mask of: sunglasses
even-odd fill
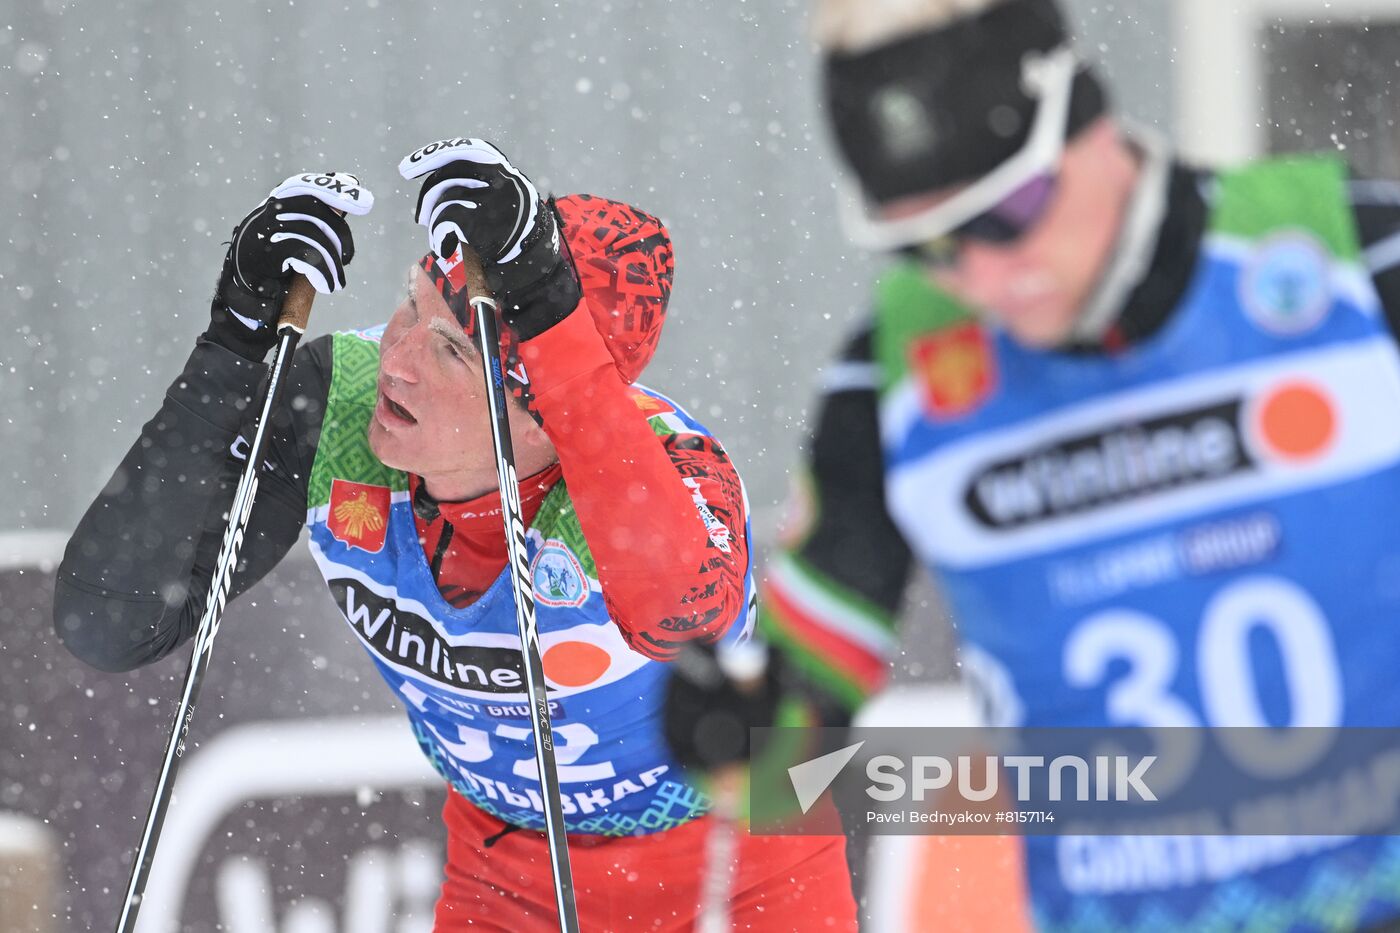
[[[998,244],[1009,244],[1023,237],[1043,219],[1055,193],[1056,177],[1048,172],[1033,176],[987,210],[969,219],[947,234],[918,244],[909,245],[900,251],[909,257],[931,265],[949,265],[956,261],[958,246],[968,241]]]

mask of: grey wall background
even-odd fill
[[[846,247],[836,226],[831,184],[834,168],[816,97],[815,58],[805,33],[807,4],[798,0],[524,0],[513,2],[365,0],[222,4],[165,0],[0,0],[0,441],[0,530],[71,529],[173,377],[204,322],[228,231],[273,185],[294,171],[328,167],[355,171],[376,191],[377,208],[354,225],[358,251],[347,294],[317,301],[312,333],[379,322],[392,310],[407,266],[426,247],[410,216],[415,193],[394,171],[401,155],[442,135],[471,133],[495,140],[540,184],[558,192],[591,191],[631,200],[667,220],[678,248],[677,284],[664,341],[647,380],[690,406],[724,438],[745,472],[760,540],[768,540],[820,367],[862,307],[875,263]],[[1069,2],[1087,54],[1104,62],[1124,111],[1161,126],[1171,111],[1168,0],[1109,2]]]

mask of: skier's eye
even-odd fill
[[[459,363],[465,366],[468,364],[468,357],[464,350],[452,341],[443,340],[447,353],[455,359]]]
[[[439,337],[440,341],[446,346],[448,352],[465,365],[469,359],[469,347],[466,343],[464,336],[442,320],[436,318],[428,324],[430,330]]]

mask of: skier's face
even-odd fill
[[[968,239],[961,241],[948,262],[930,268],[930,275],[941,288],[998,322],[1015,339],[1030,346],[1045,347],[1060,345],[1070,336],[1076,320],[1101,275],[1112,250],[1133,181],[1133,158],[1110,121],[1102,120],[1083,131],[1066,147],[1052,197],[1042,218],[1020,238],[1006,244]]]
[[[481,360],[434,285],[415,264],[407,295],[391,316],[382,337],[376,402],[369,426],[369,442],[374,453],[385,465],[423,475],[432,494],[445,501],[456,501],[479,494],[495,484],[494,456]],[[513,443],[522,467],[552,449],[543,431],[519,404],[511,400],[507,408]]]

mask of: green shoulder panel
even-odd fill
[[[597,568],[577,518],[572,502],[568,495],[565,482],[560,480],[545,498],[532,524],[532,529],[538,532],[546,542],[551,539],[561,541],[577,557],[586,574],[593,579],[597,579]]]
[[[379,461],[370,450],[367,433],[375,402],[378,371],[379,344],[353,333],[338,333],[333,336],[332,355],[332,375],[320,439],[309,482],[308,507],[313,508],[329,503],[332,480],[336,478],[387,487],[395,491],[408,490],[407,474],[387,467]]]
[[[409,489],[407,473],[386,466],[375,457],[369,447],[367,433],[376,398],[379,345],[354,333],[338,333],[333,336],[331,382],[321,436],[309,483],[308,508],[314,508],[329,503],[332,479],[338,479],[388,487],[395,492]],[[596,566],[581,529],[565,483],[561,481],[550,491],[531,526],[546,540],[553,539],[563,542],[578,559],[588,575],[596,579]]]
[[[1360,248],[1347,192],[1347,167],[1343,161],[1329,156],[1289,156],[1259,161],[1219,173],[1210,224],[1212,232],[1248,239],[1258,239],[1290,228],[1306,230],[1316,236],[1337,260],[1354,260],[1359,256]]]
[[[974,319],[971,310],[934,285],[917,263],[905,262],[894,266],[881,277],[876,287],[876,324],[873,334],[873,353],[880,377],[879,387],[882,394],[902,380],[908,369],[908,348],[916,337],[960,324]]]

